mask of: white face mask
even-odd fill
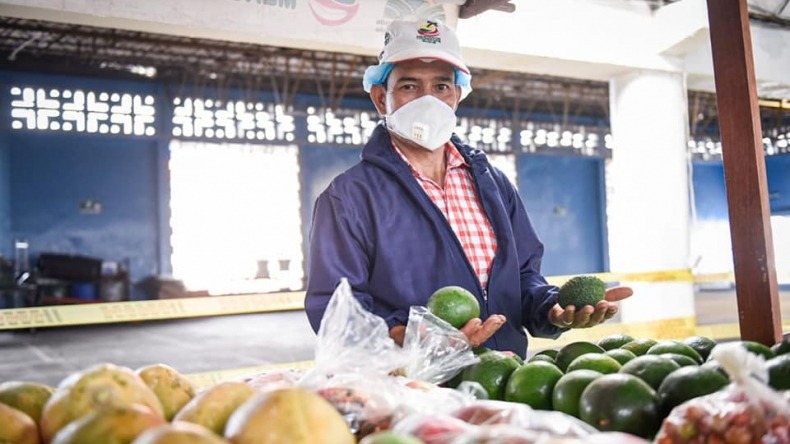
[[[432,95],[426,95],[405,104],[394,112],[392,112],[391,98],[388,93],[386,104],[387,110],[386,122],[388,129],[396,134],[432,151],[442,146],[449,141],[456,124],[456,116],[453,108]]]

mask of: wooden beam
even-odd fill
[[[725,178],[729,209],[739,321],[742,339],[755,341],[768,345],[778,342],[782,336],[781,321],[774,256],[761,125],[756,89],[747,0],[707,0],[714,68]]]

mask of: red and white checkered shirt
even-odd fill
[[[465,253],[480,281],[481,285],[485,288],[489,277],[490,270],[497,248],[496,238],[490,223],[483,209],[475,189],[469,166],[451,142],[445,145],[446,163],[445,184],[443,189],[434,181],[420,174],[408,161],[399,148],[395,147],[397,151],[407,164],[420,185],[429,197],[445,216],[459,240]]]

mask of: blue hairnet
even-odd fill
[[[385,83],[387,78],[395,65],[391,63],[380,63],[382,64],[368,66],[365,71],[363,78],[363,90],[369,93],[374,85],[380,85]],[[455,75],[455,84],[460,87],[462,91],[461,96],[461,101],[472,91],[471,82],[471,75],[460,70],[454,67]]]

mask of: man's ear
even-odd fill
[[[457,110],[461,100],[462,96],[462,89],[459,85],[455,85],[456,99],[454,110]]]
[[[371,99],[379,114],[383,116],[387,115],[386,106],[386,89],[384,85],[373,85],[371,88],[370,95]]]

